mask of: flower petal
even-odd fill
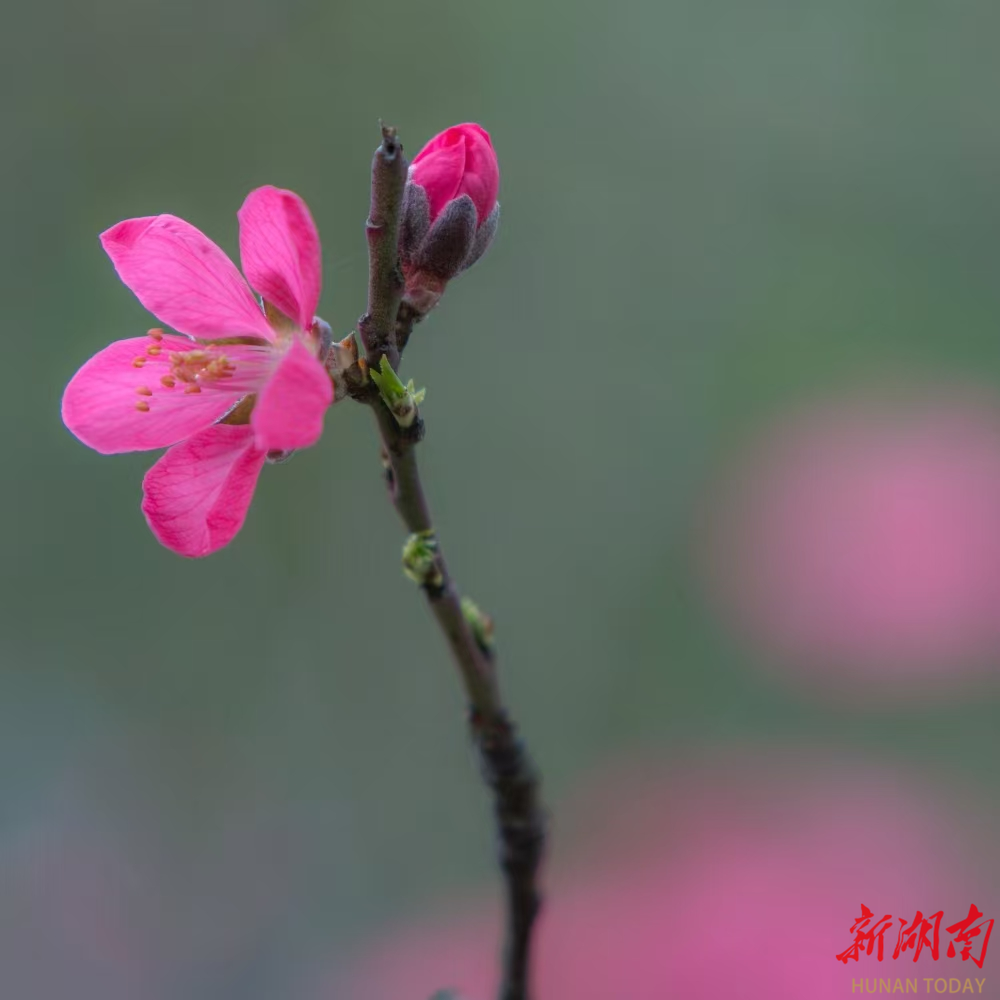
[[[463,130],[466,138],[466,156],[465,171],[457,194],[469,194],[476,206],[479,226],[483,225],[496,205],[500,182],[497,158],[488,132],[477,124],[468,123],[458,127]]]
[[[193,343],[185,338],[166,336],[159,339],[149,337],[125,339],[113,343],[87,361],[69,382],[62,399],[62,417],[67,428],[85,444],[104,454],[153,449],[169,446],[214,423],[248,390],[231,391],[227,388],[214,388],[199,392],[186,392],[185,384],[171,379],[170,353],[191,351]]]
[[[209,338],[238,335],[255,335],[273,339],[273,334],[259,306],[236,267],[219,247],[193,226],[171,214],[123,221],[101,234],[101,241],[122,280],[136,295],[144,306],[164,323],[183,333]]]
[[[188,558],[205,556],[227,545],[242,527],[266,454],[254,446],[253,431],[249,426],[219,424],[210,427],[170,449],[153,465],[144,478],[142,510],[153,533],[164,546]]]
[[[270,379],[261,391],[251,419],[256,435],[257,446],[265,451],[303,448],[314,444],[322,433],[323,415],[333,400],[334,393],[329,375],[323,366],[297,337]]]
[[[434,137],[420,150],[411,163],[409,175],[410,180],[424,187],[430,200],[431,220],[434,221],[450,200],[464,194],[471,196],[476,209],[477,224],[481,226],[488,218],[497,200],[500,179],[498,161],[488,132],[476,123],[464,123],[448,129]]]
[[[316,227],[304,201],[293,192],[266,185],[250,193],[238,213],[240,225],[240,247],[243,270],[252,287],[266,300],[296,322],[301,330],[309,330],[319,301],[322,279],[320,242]]]
[[[424,147],[413,160],[409,169],[409,179],[426,190],[430,208],[430,219],[434,220],[458,191],[463,176],[466,160],[465,139],[461,134],[449,130]]]

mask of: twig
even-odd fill
[[[359,331],[369,365],[377,368],[382,356],[386,356],[394,369],[398,367],[399,352],[396,346],[395,327],[404,287],[398,256],[398,234],[401,203],[407,175],[407,164],[394,128],[382,124],[382,140],[373,157],[370,210],[366,225],[366,234],[369,250],[369,286],[367,312],[359,319]]]
[[[398,351],[401,355],[406,347],[415,325],[422,317],[413,307],[404,302],[400,306],[397,314],[396,327],[396,339]]]
[[[542,901],[537,880],[545,843],[545,823],[539,800],[537,773],[501,700],[487,620],[460,600],[435,535],[431,515],[418,470],[415,447],[424,434],[420,416],[408,427],[401,427],[377,393],[358,391],[353,395],[373,408],[381,434],[389,495],[403,522],[425,557],[413,572],[445,637],[461,677],[469,705],[469,722],[472,739],[479,753],[484,779],[493,792],[500,858],[506,889],[506,926],[499,1000],[530,1000],[530,954],[533,926]],[[373,158],[371,204],[366,230],[370,263],[368,308],[358,324],[368,366],[376,369],[384,355],[395,370],[415,320],[401,299],[403,285],[397,250],[399,214],[406,174],[406,162],[394,128],[382,127],[382,141]]]

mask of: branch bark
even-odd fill
[[[431,610],[445,638],[461,678],[469,706],[470,733],[479,756],[483,776],[493,795],[500,863],[505,882],[505,937],[498,1000],[530,1000],[530,962],[533,927],[542,902],[538,877],[545,846],[545,820],[539,798],[537,773],[501,698],[491,639],[471,626],[437,540],[417,464],[416,449],[425,429],[419,414],[410,427],[402,428],[376,392],[354,392],[353,396],[372,407],[381,435],[389,496],[408,532],[427,541],[433,558],[424,566],[419,583]],[[367,365],[377,368],[384,355],[395,370],[413,325],[412,311],[401,302],[403,283],[397,250],[400,206],[408,168],[395,129],[382,126],[382,140],[372,163],[371,207],[366,227],[370,263],[367,313],[358,322]]]
[[[377,368],[382,356],[386,356],[394,369],[398,368],[399,358],[395,331],[404,285],[398,258],[398,236],[401,204],[407,176],[407,164],[394,128],[381,124],[382,140],[373,157],[370,209],[366,225],[366,235],[369,251],[369,285],[367,311],[360,319],[358,326],[368,363]]]

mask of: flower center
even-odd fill
[[[223,353],[210,349],[200,348],[182,352],[170,352],[169,359],[171,376],[184,383],[202,385],[218,380],[231,379],[235,373],[236,367]]]
[[[200,343],[173,336],[165,337],[162,329],[149,330],[150,342],[144,353],[135,357],[131,365],[149,376],[135,390],[138,397],[134,406],[141,412],[149,412],[155,397],[161,394],[197,394],[205,390],[220,389],[236,396],[256,391],[279,356],[272,344],[249,338],[231,338],[219,343]]]

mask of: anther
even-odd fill
[[[150,408],[149,403],[143,400],[139,400],[134,404],[137,411],[144,412],[148,412]]]
[[[171,368],[171,374],[174,378],[189,384],[199,382],[232,378],[236,368],[224,354],[216,354],[206,349],[195,349],[187,352],[170,352],[168,356]]]
[[[139,395],[150,396],[152,395],[152,390],[146,386],[137,386],[136,391]]]
[[[153,328],[148,331],[148,334],[153,340],[158,341],[162,340],[164,335],[164,331],[160,328]]]
[[[174,378],[169,375],[165,375],[160,378],[161,384],[167,388],[171,388],[175,387],[176,382]]]
[[[198,384],[194,383],[186,386],[184,391],[186,394],[201,393],[201,388]]]
[[[155,344],[147,348],[147,354],[151,356],[155,356],[160,354],[162,350],[162,346]]]
[[[139,356],[134,359],[132,363],[134,367],[138,368],[142,368],[145,364],[147,360],[145,356]]]

